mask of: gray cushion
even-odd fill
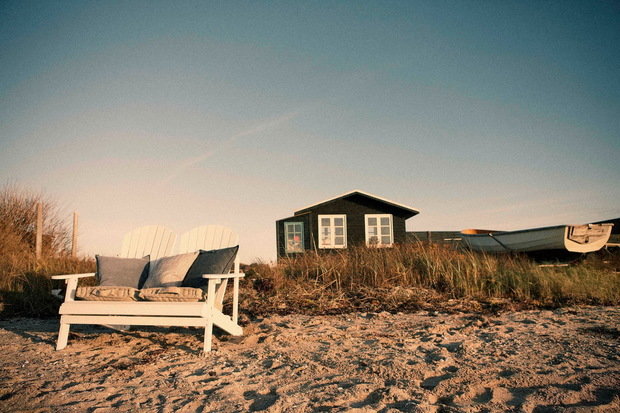
[[[96,255],[97,269],[97,278],[99,286],[118,286],[125,287],[140,288],[148,276],[149,266],[149,256],[141,258],[124,258],[100,256]]]
[[[139,291],[139,299],[147,301],[174,302],[196,302],[201,300],[204,294],[202,290],[197,288],[181,287],[164,287],[160,288],[146,288]]]
[[[180,287],[190,267],[198,255],[198,252],[191,252],[193,253],[181,254],[168,257],[164,257],[154,261],[151,265],[148,277],[142,288],[167,287]]]
[[[138,290],[134,288],[130,287],[99,286],[88,286],[86,287],[78,287],[76,291],[76,297],[77,299],[93,301],[136,301]]]
[[[208,280],[202,278],[202,274],[222,274],[230,272],[235,260],[236,255],[240,246],[207,251],[201,250],[198,256],[187,273],[183,281],[182,286],[199,288],[207,284]]]

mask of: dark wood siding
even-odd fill
[[[319,238],[318,229],[318,215],[346,215],[347,247],[359,245],[365,245],[365,214],[392,214],[393,243],[406,243],[406,237],[405,220],[418,213],[410,208],[404,207],[355,191],[350,194],[297,211],[294,216],[276,221],[277,257],[286,256],[284,226],[284,222],[302,222],[304,226],[304,250],[318,250],[318,242]],[[333,251],[337,249],[325,249],[322,251]]]
[[[393,227],[394,243],[405,243],[405,220],[400,210],[384,203],[363,197],[354,197],[356,196],[343,199],[338,199],[328,203],[320,205],[310,210],[308,214],[312,223],[312,235],[314,240],[318,240],[318,216],[325,214],[345,214],[347,217],[347,246],[360,245],[365,245],[365,214],[392,214],[393,218]]]
[[[394,243],[398,243],[401,244],[406,242],[406,228],[405,219],[401,217],[397,216],[393,216]]]

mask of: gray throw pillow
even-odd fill
[[[169,287],[180,287],[190,267],[198,255],[198,252],[191,252],[193,253],[181,254],[168,257],[164,257],[156,260],[152,263],[148,278],[142,288]]]
[[[207,284],[208,280],[202,278],[202,274],[224,274],[230,272],[235,260],[239,246],[207,251],[201,250],[198,256],[187,273],[181,286],[199,288]]]
[[[111,286],[140,288],[142,283],[147,279],[149,268],[149,256],[141,258],[124,258],[100,256],[96,255],[97,271],[98,286]]]

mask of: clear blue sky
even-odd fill
[[[620,3],[612,1],[392,2],[107,2],[1,1],[0,12],[0,179],[50,194],[68,210],[80,212],[82,253],[117,253],[123,233],[138,225],[165,224],[179,233],[201,224],[220,223],[240,232],[243,260],[275,258],[275,220],[291,215],[295,209],[357,188],[422,210],[406,224],[409,230],[461,229],[467,227],[511,229],[567,223],[581,223],[620,216]]]

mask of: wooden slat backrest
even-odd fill
[[[151,260],[170,255],[176,239],[176,235],[169,229],[163,226],[145,226],[136,229],[126,234],[123,240],[121,250],[120,257],[127,258],[140,258],[149,254]]]
[[[185,253],[195,251],[200,249],[205,250],[219,249],[238,245],[239,236],[230,229],[226,227],[218,225],[207,225],[195,228],[181,235],[176,253]]]

